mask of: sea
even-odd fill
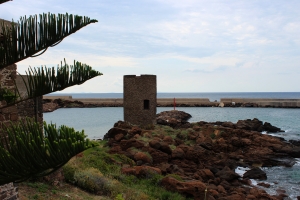
[[[250,119],[256,118],[264,122],[268,122],[280,128],[285,132],[271,134],[289,140],[300,140],[300,108],[258,108],[238,107],[234,108],[228,107],[178,107],[175,109],[187,112],[192,115],[190,122],[207,121],[207,122],[224,121],[230,121],[235,123],[239,120]],[[101,108],[62,108],[50,113],[44,113],[44,120],[48,123],[55,123],[57,126],[64,125],[70,126],[79,131],[84,130],[89,139],[102,139],[109,129],[113,127],[114,123],[123,119],[123,107],[103,107]],[[267,173],[268,179],[264,182],[272,184],[270,188],[261,188],[272,194],[276,194],[278,189],[285,190],[288,196],[285,200],[296,200],[300,193],[300,159],[292,168],[282,167],[262,168]],[[221,98],[265,98],[288,99],[300,99],[300,92],[243,92],[241,93],[157,93],[157,98],[207,98],[211,101],[220,101]],[[49,96],[71,96],[74,98],[123,98],[123,93],[54,93]],[[157,107],[157,113],[174,109],[171,107]],[[241,169],[236,170],[240,173],[244,171]],[[253,184],[258,183],[254,179]]]

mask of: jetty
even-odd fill
[[[207,98],[157,98],[157,107],[173,107],[175,103],[175,107],[263,107],[286,108],[300,108],[300,99],[283,99],[261,98],[221,98],[220,101],[211,101]],[[64,101],[77,102],[81,102],[87,105],[94,105],[90,107],[111,107],[109,106],[118,107],[123,107],[123,98],[74,98],[71,96],[43,96],[43,99],[46,100],[52,101],[56,99],[60,99]]]

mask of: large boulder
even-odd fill
[[[157,114],[156,117],[157,124],[166,125],[173,127],[174,127],[186,124],[188,119],[192,118],[191,117],[191,115],[182,111],[174,110],[170,111],[165,111]]]
[[[254,120],[248,119],[244,120],[240,120],[235,124],[236,128],[241,129],[255,131],[261,132],[264,131],[273,133],[280,132],[284,132],[284,131],[277,127],[270,124],[271,123],[266,122],[264,123],[256,118],[252,119]]]
[[[177,180],[174,178],[167,176],[168,177],[164,177],[161,181],[161,185],[168,190],[170,190],[176,192],[182,193],[188,196],[193,197],[195,198],[193,199],[205,199],[209,200],[210,199],[215,199],[207,192],[207,188],[206,186],[203,182],[195,180],[189,181],[186,182]]]
[[[158,168],[147,166],[133,166],[135,167],[127,168],[122,168],[121,171],[123,174],[132,175],[139,177],[148,177],[154,174],[162,174],[161,170]]]
[[[257,167],[254,168],[249,170],[245,173],[244,172],[243,178],[256,179],[262,180],[266,180],[267,178],[267,177],[266,173],[259,168]]]
[[[216,176],[229,182],[234,180],[240,178],[240,176],[228,167],[227,166],[225,167],[221,170],[219,171],[215,174]]]

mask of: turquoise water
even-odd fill
[[[257,118],[265,122],[269,122],[273,125],[285,130],[286,132],[275,134],[286,139],[300,139],[300,125],[299,121],[300,117],[300,109],[270,108],[235,108],[203,107],[180,107],[176,110],[181,110],[193,115],[189,122],[205,121],[209,122],[222,121],[227,121],[236,122],[240,119],[250,119]],[[107,131],[119,120],[123,120],[123,107],[103,107],[101,108],[67,108],[59,109],[51,113],[44,113],[44,120],[49,123],[52,122],[58,125],[62,125],[62,124],[73,127],[77,130],[81,130],[84,129],[89,138],[93,139],[102,138]],[[158,107],[157,112],[171,110],[174,108],[166,107]]]

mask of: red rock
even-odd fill
[[[227,193],[223,186],[222,185],[218,185],[217,187],[217,191],[220,193],[225,194]]]
[[[277,198],[273,197],[272,197],[269,195],[263,190],[256,188],[251,188],[249,193],[255,196],[257,200],[258,199],[264,199],[277,200]]]
[[[257,198],[253,195],[249,194],[246,196],[246,200],[255,200]]]
[[[123,140],[119,142],[121,143],[119,143],[123,151],[124,150],[125,150],[129,148],[133,147],[138,149],[143,147],[145,144],[143,142],[132,138],[133,139],[127,140]]]
[[[186,153],[186,158],[190,160],[196,161],[196,162],[202,159],[205,159],[208,155],[205,149],[200,146],[196,145],[194,146],[189,148],[187,152]]]
[[[204,190],[207,190],[206,185],[200,181],[191,181],[187,182],[179,181],[174,178],[170,177],[164,177],[161,181],[161,185],[168,190],[191,195],[195,198],[205,199],[205,192],[206,194],[206,198],[209,199],[210,199],[211,195],[207,192]]]
[[[208,192],[211,196],[216,197],[218,197],[219,194],[218,191],[217,191],[213,189],[209,189]]]
[[[172,158],[176,158],[183,159],[185,157],[185,153],[184,152],[181,148],[178,147],[172,151]]]
[[[119,134],[123,134],[124,136],[127,135],[128,131],[127,130],[116,127],[112,128],[108,131],[109,132],[105,134],[103,138],[105,140],[112,138],[113,138],[117,135]]]
[[[267,188],[271,187],[270,186],[270,184],[262,182],[261,182],[257,184],[257,185]]]
[[[114,136],[115,141],[119,142],[120,141],[124,138],[124,134],[120,133]]]
[[[264,180],[267,179],[266,173],[259,168],[257,167],[256,167],[252,169],[247,171],[248,172],[244,173],[243,178],[256,179]]]
[[[198,169],[198,165],[194,162],[190,160],[182,159],[178,160],[180,159],[175,159],[171,161],[171,164],[178,166],[178,168],[183,170],[186,173],[194,174]]]
[[[134,160],[137,161],[142,161],[143,163],[147,163],[151,164],[152,162],[152,161],[151,157],[143,152],[137,152],[134,156]]]
[[[174,141],[172,137],[170,136],[164,136],[163,141],[169,145],[175,144],[174,143]]]
[[[217,186],[213,184],[209,184],[207,187],[208,189],[217,190]]]
[[[121,153],[122,151],[121,147],[118,145],[116,145],[114,146],[109,149],[109,153]]]
[[[152,174],[161,174],[161,170],[157,168],[148,166],[134,166],[136,167],[128,168],[123,168],[121,169],[121,173],[129,175],[134,175],[138,177],[147,177]]]
[[[157,167],[163,172],[161,173],[167,174],[165,173],[170,173],[169,168],[172,166],[168,163],[162,163],[156,166]]]
[[[130,138],[136,135],[140,135],[142,132],[142,130],[138,127],[132,127],[131,130],[128,131],[129,138]]]
[[[202,169],[197,171],[198,175],[202,178],[202,180],[206,181],[210,179],[214,179],[214,176],[212,172],[208,169]]]
[[[182,149],[185,153],[189,150],[190,146],[188,146],[184,144],[180,144],[178,147]]]
[[[156,164],[168,162],[169,157],[168,154],[167,154],[163,152],[158,150],[154,150],[154,151],[149,152],[153,159],[153,164]]]
[[[193,130],[198,131],[202,130],[201,129],[199,125],[198,127],[197,125],[193,127]]]
[[[198,132],[192,131],[188,133],[188,139],[191,140],[196,140],[198,138],[199,134]]]
[[[243,194],[233,194],[229,196],[227,196],[227,199],[230,200],[228,199],[232,200],[245,200],[245,195]]]
[[[155,139],[154,139],[150,141],[149,142],[149,146],[155,149],[159,149],[161,146],[161,145],[160,141],[159,141]]]
[[[166,153],[170,155],[172,154],[172,150],[168,144],[164,142],[161,142],[161,146],[160,146],[159,150]]]
[[[223,169],[216,173],[216,176],[220,177],[220,178],[225,180],[228,181],[232,181],[236,179],[240,178],[240,176],[228,167],[224,167]]]
[[[145,132],[141,134],[143,135],[141,136],[148,138],[152,138],[152,136],[149,132]]]
[[[132,125],[126,122],[122,121],[119,121],[115,123],[114,126],[115,127],[117,127],[123,129],[131,129],[132,127]]]
[[[252,142],[251,140],[246,138],[242,138],[241,140],[243,145],[245,146],[249,146],[253,143]]]

